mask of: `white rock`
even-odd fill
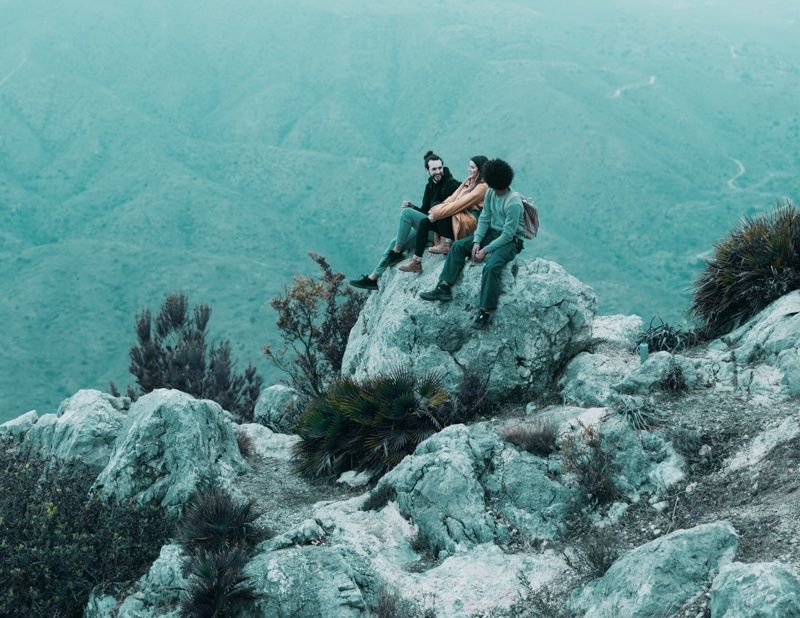
[[[18,440],[22,440],[30,428],[38,421],[39,417],[35,409],[23,414],[0,425],[0,436],[7,435],[12,437]]]
[[[758,435],[749,446],[736,454],[727,464],[731,472],[752,466],[763,460],[774,448],[800,435],[800,423],[794,417],[787,417],[781,424]]]

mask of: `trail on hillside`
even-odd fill
[[[24,56],[21,62],[10,72],[0,81],[0,88],[2,88],[5,83],[11,79],[16,72],[26,64],[27,60],[27,56]]]
[[[626,91],[654,85],[656,82],[656,76],[651,76],[647,82],[640,82],[628,84],[622,86],[616,89],[610,96],[612,98],[620,98],[622,94]]]

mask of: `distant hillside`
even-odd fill
[[[460,178],[470,155],[504,156],[518,169],[515,187],[538,198],[544,233],[526,250],[556,260],[597,290],[603,312],[632,312],[681,320],[690,283],[714,241],[741,216],[767,209],[782,196],[798,196],[800,51],[794,43],[800,10],[776,2],[756,7],[743,1],[712,7],[698,1],[664,3],[615,1],[601,9],[587,0],[564,7],[549,1],[423,3],[416,0],[388,8],[360,0],[282,2],[98,3],[81,0],[62,5],[14,0],[4,3],[0,35],[0,319],[0,421],[32,407],[47,411],[77,388],[127,382],[127,349],[133,339],[133,315],[145,304],[155,308],[167,292],[180,289],[213,306],[212,330],[232,339],[243,359],[261,359],[260,348],[275,333],[268,303],[294,272],[311,270],[306,251],[319,251],[348,276],[366,272],[393,233],[400,199],[419,199],[424,180],[421,153],[434,147]]]

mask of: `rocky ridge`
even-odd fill
[[[382,589],[389,590],[438,616],[705,616],[733,618],[767,615],[800,615],[800,469],[800,418],[795,401],[797,356],[800,349],[800,293],[788,294],[728,336],[677,355],[659,351],[642,358],[634,343],[642,322],[635,316],[594,316],[593,294],[556,265],[536,260],[519,264],[491,332],[475,334],[460,326],[461,346],[449,358],[479,360],[492,350],[533,351],[511,371],[497,371],[506,361],[493,361],[490,380],[495,392],[529,393],[488,420],[449,427],[430,438],[372,487],[318,486],[293,474],[288,454],[296,438],[256,425],[237,426],[220,406],[173,391],[156,391],[133,403],[95,391],[82,391],[64,402],[56,415],[31,412],[1,426],[0,431],[35,453],[61,458],[81,456],[98,470],[97,487],[112,496],[157,497],[167,509],[179,509],[201,478],[217,476],[230,491],[259,500],[276,535],[261,544],[245,570],[262,596],[246,613],[253,616],[369,616]],[[367,305],[347,350],[348,370],[359,376],[383,368],[370,342],[374,337],[396,348],[386,359],[404,358],[418,372],[446,358],[434,334],[459,324],[480,272],[467,270],[462,294],[449,306],[414,305],[413,296],[431,282],[397,274]],[[93,595],[85,616],[178,616],[176,590],[185,584],[180,547],[167,544],[152,567],[123,597]],[[590,499],[576,463],[590,443],[608,453],[608,471],[618,492],[608,503]],[[555,428],[557,450],[546,456],[532,454],[502,438],[507,428],[536,428],[545,424]],[[511,338],[507,332],[519,291],[535,318]],[[292,393],[279,393],[283,398],[262,407],[279,429]],[[239,453],[234,434],[241,432],[250,437],[257,457],[248,464]],[[548,354],[523,339],[560,341],[559,351]],[[599,573],[591,552],[604,552],[605,569]],[[539,339],[532,325],[548,324]],[[526,272],[542,290],[529,289]]]

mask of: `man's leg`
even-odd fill
[[[394,249],[397,245],[397,239],[393,239],[385,251],[380,261],[373,271],[369,278],[378,279],[392,263],[389,258]],[[416,235],[413,231],[407,236],[405,243],[401,245],[402,252],[412,249],[415,245]]]
[[[482,272],[482,276],[480,300],[480,308],[483,310],[492,311],[497,308],[498,299],[500,295],[502,271],[506,264],[517,255],[517,246],[515,242],[511,242],[497,249],[488,255]]]
[[[420,298],[424,300],[433,300],[448,301],[452,299],[452,295],[450,289],[464,268],[465,261],[470,255],[473,242],[473,236],[469,235],[453,243],[452,247],[447,256],[437,287],[433,290],[419,293]]]
[[[418,226],[421,221],[427,219],[427,215],[412,208],[404,208],[401,213],[396,240],[396,247],[405,247],[409,237]],[[412,242],[412,247],[415,245]]]

